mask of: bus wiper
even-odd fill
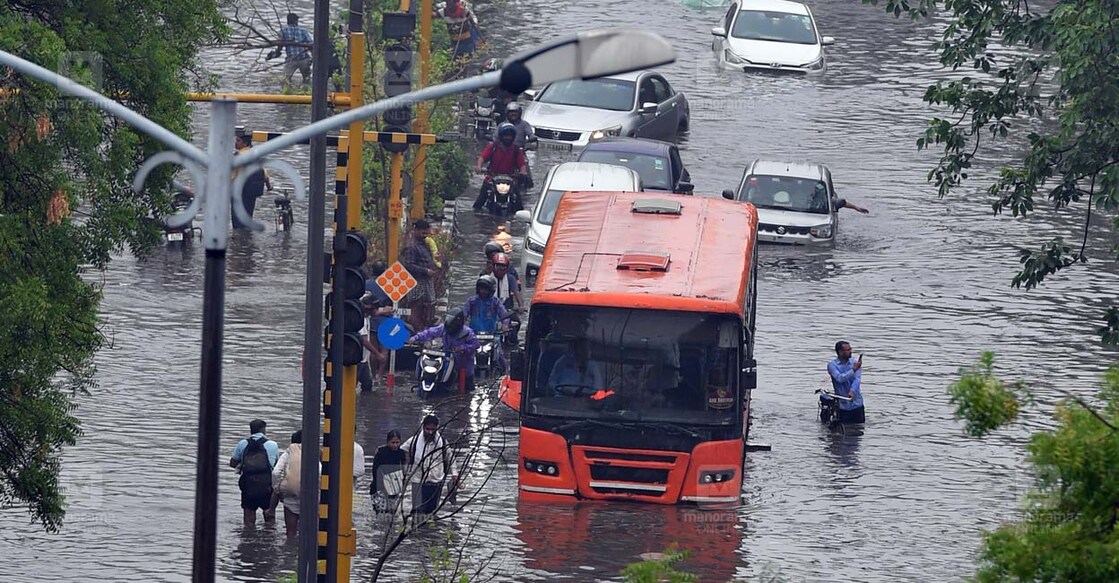
[[[622,423],[608,422],[595,419],[579,419],[581,420],[572,421],[556,427],[555,426],[554,431],[559,432],[587,425],[592,425],[611,429],[626,428],[626,424]]]
[[[698,433],[681,425],[670,423],[649,423],[642,426],[659,429],[670,432],[686,435],[693,438],[702,438],[701,434]]]

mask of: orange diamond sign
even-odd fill
[[[398,302],[406,296],[418,283],[415,279],[400,262],[395,262],[381,275],[375,281],[394,303]]]

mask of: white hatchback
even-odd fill
[[[538,201],[533,210],[518,211],[515,215],[516,220],[530,224],[525,239],[521,271],[530,283],[534,281],[543,259],[544,252],[562,195],[570,191],[635,192],[643,191],[643,186],[640,175],[629,168],[609,164],[582,162],[567,162],[555,166],[548,173]]]
[[[714,37],[713,46],[720,63],[732,68],[802,72],[818,72],[825,70],[826,62],[823,46],[835,43],[831,37],[820,37],[810,9],[805,4],[786,0],[735,0],[730,6],[721,24],[710,31]]]

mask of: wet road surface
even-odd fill
[[[871,210],[870,216],[844,212],[835,249],[762,248],[758,314],[759,389],[754,394],[753,440],[773,444],[773,452],[749,454],[744,504],[732,513],[630,505],[532,506],[516,500],[516,418],[482,394],[466,402],[460,427],[491,425],[491,448],[474,464],[471,487],[495,464],[496,472],[467,512],[403,545],[384,580],[416,580],[433,546],[468,541],[467,557],[504,581],[609,580],[625,565],[675,542],[693,553],[687,564],[705,580],[868,581],[953,581],[972,572],[981,530],[1015,518],[1019,499],[1031,482],[1022,462],[1025,429],[1011,429],[982,442],[964,438],[947,402],[945,387],[985,349],[997,350],[999,370],[1032,383],[1044,404],[1058,399],[1057,387],[1087,395],[1113,354],[1100,347],[1091,331],[1102,310],[1099,300],[1119,284],[1115,264],[1102,259],[1108,242],[1094,239],[1093,260],[1029,293],[1009,288],[1019,247],[1075,232],[1082,216],[1044,211],[1030,220],[992,219],[981,191],[992,172],[977,172],[968,188],[941,201],[924,178],[936,157],[913,149],[931,111],[919,98],[940,74],[929,47],[945,22],[898,22],[873,8],[838,0],[811,3],[822,34],[835,37],[825,75],[809,78],[746,74],[717,69],[708,34],[723,12],[632,0],[552,3],[524,0],[503,7],[501,43],[516,47],[587,26],[634,25],[648,28],[673,40],[681,57],[664,74],[691,101],[691,132],[681,138],[682,154],[700,194],[714,195],[736,184],[745,165],[755,157],[817,161],[830,166],[838,193]],[[190,567],[203,253],[163,249],[145,262],[121,257],[104,276],[103,320],[113,343],[98,355],[100,389],[79,402],[86,435],[65,455],[64,476],[71,506],[64,532],[43,534],[17,509],[0,512],[0,549],[7,581],[187,581]],[[302,345],[306,204],[297,202],[295,233],[237,234],[229,243],[223,448],[231,451],[252,418],[263,417],[282,446],[300,423],[299,355]],[[219,579],[233,581],[273,581],[294,567],[296,547],[279,528],[242,529],[235,476],[230,469],[221,479]],[[847,339],[865,358],[864,388],[869,421],[861,435],[831,435],[816,423],[813,390],[826,382],[825,364],[837,339]],[[389,428],[411,431],[423,411],[408,390],[359,395],[358,436],[370,456]],[[462,200],[463,251],[454,263],[452,306],[465,300],[481,263],[480,248],[499,221],[471,215]],[[225,90],[276,91],[278,73],[242,73],[246,58],[214,50],[208,57]],[[241,105],[241,122],[255,129],[285,130],[309,122],[309,108]],[[353,580],[369,576],[379,529],[363,496],[356,497],[359,542]],[[533,170],[539,184],[551,165],[571,158],[542,151]],[[1012,143],[986,152],[987,163],[1019,153]],[[306,173],[306,149],[296,148],[286,156]],[[479,10],[485,29],[495,37],[497,14]],[[196,144],[208,125],[203,104],[196,115]],[[274,211],[264,198],[257,215],[268,224]],[[1048,418],[1030,413],[1027,428],[1049,425]],[[309,1],[295,6],[309,15]]]

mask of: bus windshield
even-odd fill
[[[631,422],[652,422],[697,425],[731,425],[742,422],[736,374],[742,335],[741,320],[727,315],[598,307],[542,305],[534,307],[526,346],[527,378],[524,410],[527,414],[577,419],[604,419]]]

